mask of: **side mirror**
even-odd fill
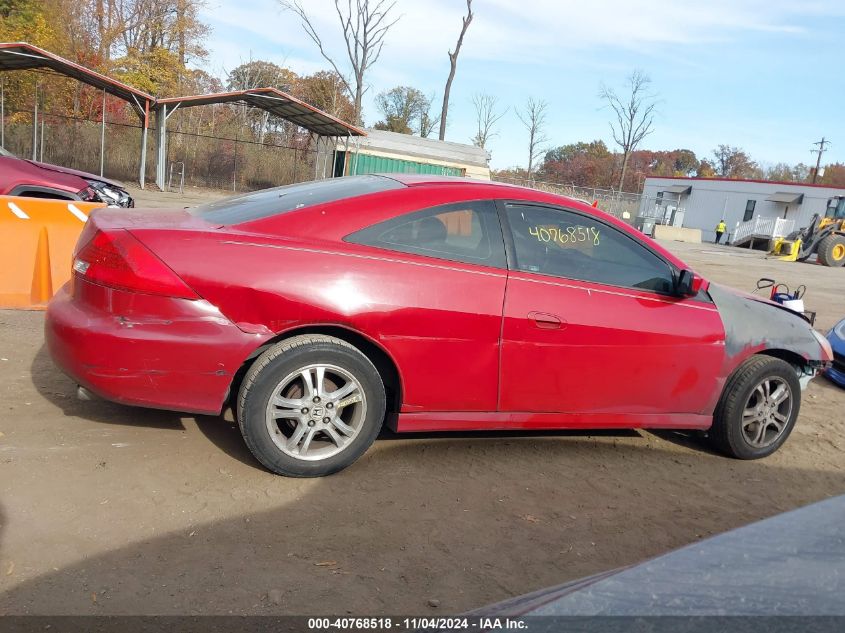
[[[696,296],[705,284],[705,280],[687,268],[680,271],[676,285],[676,294],[683,297],[689,297]]]

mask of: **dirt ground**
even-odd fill
[[[354,467],[324,480],[292,480],[268,474],[252,459],[230,419],[186,416],[74,399],[74,384],[53,366],[43,346],[42,313],[4,311],[0,321],[0,614],[397,614],[456,613],[525,592],[641,560],[684,544],[845,491],[844,392],[819,378],[808,388],[795,432],[780,453],[759,462],[739,462],[716,455],[697,442],[672,433],[625,432],[604,434],[478,435],[403,438],[384,436]],[[708,245],[668,244],[698,270],[713,280],[749,290],[762,275],[809,287],[805,302],[819,313],[818,326],[824,331],[845,315],[845,271],[763,260],[759,254]]]
[[[189,206],[194,206],[236,194],[232,191],[224,192],[187,186],[181,195],[174,191],[160,191],[149,188],[143,190],[134,185],[126,185],[128,191],[135,201],[137,208],[179,208]]]

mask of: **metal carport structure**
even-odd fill
[[[156,182],[160,189],[165,188],[166,171],[167,119],[180,108],[226,103],[241,103],[264,110],[273,115],[289,121],[316,136],[318,147],[315,162],[315,178],[319,173],[319,163],[320,157],[319,146],[321,138],[346,138],[366,136],[366,132],[310,105],[280,90],[268,87],[229,92],[158,99],[155,104],[157,135],[157,159]],[[323,176],[325,176],[328,160],[329,152],[324,152]],[[336,140],[331,146],[336,146]]]
[[[91,70],[33,45],[23,42],[0,43],[0,71],[47,69],[95,87],[128,103],[139,117],[142,129],[139,183],[144,188],[147,136],[149,124],[150,112],[155,101],[155,97],[133,87]],[[104,149],[105,112],[103,110],[103,133],[101,137],[101,163]],[[34,111],[34,128],[37,128],[37,99]],[[0,100],[0,109],[4,109],[4,95]],[[0,115],[0,125],[2,125],[5,117]]]
[[[330,155],[334,154],[338,139],[366,136],[366,132],[275,88],[261,88],[231,92],[167,98],[158,98],[28,43],[16,42],[12,43],[0,43],[0,71],[47,69],[95,87],[130,104],[141,121],[142,133],[140,155],[139,184],[144,189],[145,178],[147,137],[151,111],[156,113],[157,140],[156,183],[161,189],[165,188],[167,137],[167,118],[180,108],[221,103],[241,103],[267,111],[271,114],[287,120],[317,136],[315,178],[319,173],[319,161],[323,160],[323,174],[325,175]],[[335,138],[334,142],[320,155],[320,143],[323,138]],[[105,127],[105,117],[103,116],[103,132],[101,136],[101,162],[103,154]],[[37,100],[34,111],[34,130],[37,126]],[[0,111],[3,107],[3,97],[0,95]],[[0,114],[0,126],[5,118]]]

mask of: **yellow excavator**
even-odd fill
[[[785,261],[806,261],[812,254],[817,254],[818,262],[825,266],[840,267],[845,263],[845,218],[845,196],[834,196],[828,200],[827,208],[823,219],[816,213],[809,226],[798,230],[783,238],[779,238],[775,241],[770,255],[776,256]]]

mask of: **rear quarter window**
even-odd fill
[[[295,184],[258,191],[231,197],[195,207],[188,210],[192,215],[196,215],[211,223],[227,225],[238,224],[268,217],[307,207],[389,190],[402,188],[406,185],[382,176],[365,175],[336,178]]]

